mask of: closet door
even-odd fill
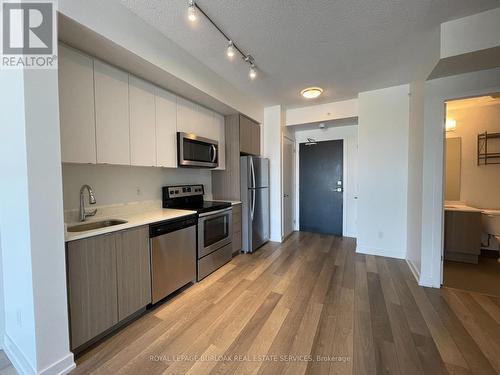
[[[130,165],[130,155],[129,90],[128,73],[122,71],[98,60],[94,60],[95,107],[96,115],[97,163]]]

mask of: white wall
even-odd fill
[[[452,76],[433,80],[426,82],[425,93],[423,161],[423,190],[422,213],[422,249],[420,285],[440,287],[442,274],[441,259],[443,240],[443,207],[444,191],[443,187],[444,171],[443,165],[444,161],[444,142],[445,102],[446,100],[483,95],[500,91],[500,69],[493,69],[483,71]]]
[[[34,373],[36,365],[35,320],[33,306],[33,289],[31,269],[31,257],[28,198],[28,183],[26,149],[25,126],[24,76],[22,71],[8,71],[4,70],[0,72],[2,85],[0,86],[2,107],[0,124],[2,136],[0,140],[0,168],[3,178],[10,182],[0,184],[0,225],[2,241],[3,279],[5,307],[5,333],[4,342],[6,353],[15,352],[19,358],[17,366],[18,370],[23,368]],[[10,353],[11,361],[15,360]]]
[[[357,226],[357,252],[366,253],[398,258],[406,258],[407,236],[407,212],[408,164],[409,106],[409,85],[404,85],[384,89],[360,93],[359,98],[358,169],[359,192]]]
[[[408,190],[407,211],[408,215],[407,224],[407,260],[411,269],[418,281],[419,279],[421,264],[421,234],[422,212],[422,187],[423,165],[423,143],[424,121],[424,82],[412,82],[410,86],[409,119],[408,169]]]
[[[66,16],[74,20],[167,72],[176,78],[183,81],[255,120],[261,122],[263,114],[263,107],[260,102],[237,89],[215,73],[183,49],[122,5],[117,1],[85,0],[59,0],[59,11]]]
[[[461,161],[460,200],[472,206],[480,208],[500,209],[500,169],[498,165],[477,165],[477,135],[486,131],[490,133],[500,132],[500,102],[495,105],[487,105],[450,110],[447,111],[447,117],[454,118],[457,122],[457,126],[455,131],[446,133],[446,137],[461,137]],[[500,152],[500,145],[498,141],[489,141],[489,148],[490,152]]]
[[[284,125],[284,115],[282,107],[278,105],[264,108],[264,121],[262,125],[263,157],[270,158],[270,218],[271,224],[270,237],[271,241],[282,242],[282,195],[281,191],[282,177],[281,169],[282,145],[282,128]]]
[[[74,365],[73,356],[69,349],[68,316],[67,312],[64,238],[58,108],[57,70],[13,71],[0,71],[2,85],[0,99],[3,104],[0,121],[2,136],[0,140],[0,166],[3,178],[10,183],[0,184],[0,223],[2,242],[3,277],[5,306],[5,351],[20,373],[32,374],[36,373],[57,374],[70,370]]]
[[[295,194],[296,216],[296,230],[299,230],[300,201],[299,200],[299,149],[298,144],[307,142],[307,138],[312,138],[317,141],[340,140],[344,140],[344,162],[343,171],[344,175],[343,216],[343,235],[349,237],[357,237],[356,223],[357,207],[357,177],[358,127],[354,121],[351,125],[339,126],[329,126],[324,129],[320,129],[312,125],[310,129],[303,129],[295,131],[295,137],[297,145],[296,162],[296,190]]]
[[[1,227],[0,230],[0,349],[3,349],[4,345],[3,339],[5,334],[5,312],[4,299],[3,276],[3,266],[2,255],[1,232]]]
[[[304,107],[287,109],[286,112],[286,125],[289,126],[316,122],[327,121],[357,117],[358,115],[358,98],[347,100],[334,102],[316,105],[312,105]]]
[[[207,195],[211,195],[212,191],[211,176],[211,170],[189,169],[173,169],[145,167],[98,165],[63,164],[62,174],[63,178],[64,210],[79,209],[79,193],[82,185],[89,184],[93,189],[96,196],[97,205],[108,205],[133,202],[156,200],[162,200],[161,189],[165,185],[188,184],[203,184]]]
[[[496,8],[491,10],[462,18],[446,22],[441,24],[441,58],[445,58],[449,57],[500,46],[500,8]]]

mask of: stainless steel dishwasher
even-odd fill
[[[195,214],[175,221],[171,221],[154,224],[150,226],[151,258],[152,298],[152,304],[156,303],[183,286],[191,282],[196,280],[196,261],[197,257],[196,252],[196,230],[197,218]]]

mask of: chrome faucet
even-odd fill
[[[97,209],[95,209],[89,212],[86,211],[85,208],[84,191],[87,190],[89,195],[89,203],[91,204],[95,204],[96,202],[95,196],[93,191],[91,187],[86,184],[81,187],[80,192],[80,221],[85,221],[86,217],[95,215],[97,211]]]

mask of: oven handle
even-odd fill
[[[216,214],[228,212],[232,210],[232,207],[228,207],[230,208],[227,208],[215,211],[208,212],[200,214],[199,215],[200,218],[208,216],[216,215]]]

